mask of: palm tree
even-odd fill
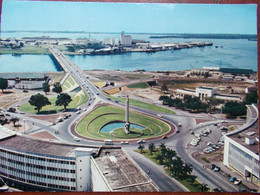
[[[162,154],[159,154],[156,156],[156,160],[159,160],[159,164],[162,165],[163,164],[164,156]]]
[[[155,148],[155,144],[154,143],[150,143],[148,147],[149,150],[151,155],[152,155]]]
[[[142,154],[143,152],[143,148],[144,150],[145,146],[140,144],[138,148],[139,149]]]
[[[185,162],[183,169],[183,171],[186,177],[191,174],[193,170],[192,165],[190,165],[186,163]]]
[[[166,153],[166,157],[165,155],[166,159],[166,166],[170,169],[172,167],[173,163],[173,158],[176,157],[176,152],[174,150],[167,148]]]
[[[167,150],[165,144],[166,143],[161,143],[159,147],[160,149],[161,154],[164,156],[165,156]]]

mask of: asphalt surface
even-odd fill
[[[100,141],[95,141],[83,139],[78,142],[74,141],[76,136],[70,132],[70,126],[93,109],[94,106],[101,101],[116,105],[120,107],[124,107],[124,104],[118,103],[107,99],[89,80],[89,75],[87,75],[72,62],[63,54],[55,48],[50,48],[55,54],[63,65],[64,70],[65,70],[71,74],[81,87],[89,96],[89,101],[81,107],[81,113],[77,115],[76,110],[69,119],[64,120],[64,121],[53,126],[51,123],[28,117],[25,115],[12,113],[12,116],[17,116],[28,123],[33,124],[33,129],[29,131],[25,131],[25,134],[30,134],[44,130],[49,132],[58,137],[61,142],[74,143],[88,145],[104,145],[104,143]],[[169,136],[164,140],[160,139],[147,141],[145,145],[147,148],[150,143],[154,143],[158,146],[163,142],[168,147],[176,151],[181,158],[187,163],[192,165],[193,169],[193,173],[201,183],[205,183],[212,189],[217,188],[222,189],[227,192],[236,192],[239,190],[213,172],[202,167],[202,165],[192,158],[190,152],[187,148],[187,144],[191,138],[190,129],[196,131],[200,131],[208,125],[210,126],[214,123],[221,123],[221,121],[217,119],[211,123],[208,123],[203,126],[197,126],[194,119],[197,118],[213,119],[213,116],[199,116],[188,114],[182,111],[177,111],[176,115],[162,114],[164,120],[166,120],[176,126],[180,132]],[[166,174],[162,167],[157,165],[148,159],[133,151],[138,148],[138,144],[136,142],[132,142],[127,145],[121,145],[142,169],[146,172],[149,170],[150,174],[149,175],[152,180],[157,184],[161,191],[168,192],[173,192],[188,191],[184,186]],[[129,107],[136,111],[155,116],[157,116],[158,112],[148,110],[131,106]],[[220,135],[216,135],[211,138],[213,142]],[[178,123],[182,123],[182,127],[178,127]],[[55,130],[59,132],[59,134],[55,134]],[[86,111],[82,111],[85,107]],[[115,143],[115,145],[119,145],[119,143]]]

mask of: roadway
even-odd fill
[[[163,141],[166,145],[166,146],[176,151],[185,162],[192,165],[193,169],[193,174],[197,176],[200,181],[207,184],[211,189],[218,188],[228,192],[236,192],[239,190],[210,171],[205,169],[195,160],[191,156],[187,148],[188,141],[190,140],[190,136],[189,129],[194,129],[196,126],[195,121],[190,114],[188,116],[183,112],[179,111],[176,115],[163,114],[163,119],[175,125],[180,131],[180,133],[171,135],[167,139],[162,141],[161,139],[147,141],[147,144],[154,142],[157,146]],[[86,74],[65,55],[54,47],[49,47],[50,50],[57,59],[65,71],[70,73],[84,91],[88,94],[89,98],[88,102],[82,106],[82,111],[80,114],[75,113],[68,119],[54,126],[45,122],[45,125],[41,122],[33,120],[35,126],[38,126],[38,130],[44,129],[52,133],[58,130],[60,134],[54,135],[64,142],[75,142],[74,137],[70,131],[71,124],[76,122],[88,112],[92,110],[94,106],[101,101],[110,103],[124,108],[124,104],[107,99],[107,97],[100,92],[98,88],[89,81],[89,75]],[[187,189],[171,178],[155,164],[145,160],[132,151],[137,149],[138,143],[132,142],[127,145],[122,146],[144,171],[149,170],[151,171],[150,178],[160,187],[162,191],[187,191]],[[131,106],[129,107],[133,110],[157,117],[158,112],[148,110]],[[103,142],[83,139],[77,144],[92,145],[103,145]],[[182,123],[183,127],[177,127],[177,123]],[[28,121],[30,121],[29,117],[24,116],[22,117]],[[203,126],[197,128],[197,130],[202,130]],[[220,122],[220,119],[213,122]],[[33,132],[38,131],[35,128]],[[87,111],[83,111],[84,108]]]

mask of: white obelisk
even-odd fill
[[[126,110],[125,111],[126,115],[124,116],[126,116],[125,121],[126,121],[125,128],[125,132],[128,134],[130,134],[130,130],[129,115],[129,98],[127,95],[126,102]]]

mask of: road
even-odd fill
[[[70,118],[54,126],[49,123],[39,121],[20,114],[20,118],[24,119],[28,122],[34,123],[35,128],[31,131],[26,133],[35,132],[44,129],[53,134],[56,130],[60,132],[56,136],[63,142],[75,143],[75,136],[70,131],[70,126],[77,121],[88,112],[92,110],[94,106],[101,101],[110,103],[124,108],[124,104],[107,99],[107,97],[100,92],[98,88],[89,81],[89,75],[85,74],[82,70],[62,53],[54,47],[50,47],[50,51],[54,54],[65,71],[70,73],[84,91],[88,93],[89,99],[87,103],[82,106],[81,113],[77,114],[75,111]],[[176,115],[163,114],[163,119],[173,124],[179,129],[180,133],[168,136],[168,139],[162,141],[161,139],[147,141],[146,145],[152,142],[158,145],[163,141],[166,145],[166,146],[176,151],[185,162],[192,165],[194,175],[198,176],[198,180],[203,183],[207,183],[211,189],[218,188],[228,192],[234,192],[238,191],[237,189],[225,181],[209,170],[205,169],[196,161],[192,158],[187,148],[187,144],[191,137],[189,130],[197,126],[194,119],[190,114],[187,116],[186,112],[178,111]],[[149,170],[151,174],[149,175],[154,182],[160,187],[162,191],[167,191],[171,192],[178,191],[187,191],[187,189],[166,174],[161,167],[145,158],[141,157],[132,150],[137,150],[138,144],[133,142],[128,145],[122,146],[144,171]],[[130,106],[133,110],[157,117],[158,112]],[[76,144],[93,145],[103,145],[103,142],[93,141],[83,139]],[[178,127],[178,123],[182,123],[182,127]],[[202,130],[203,126],[197,128],[197,130]],[[217,120],[212,123],[221,122],[220,120]],[[82,112],[84,108],[86,111]],[[208,116],[205,118],[212,118]]]

